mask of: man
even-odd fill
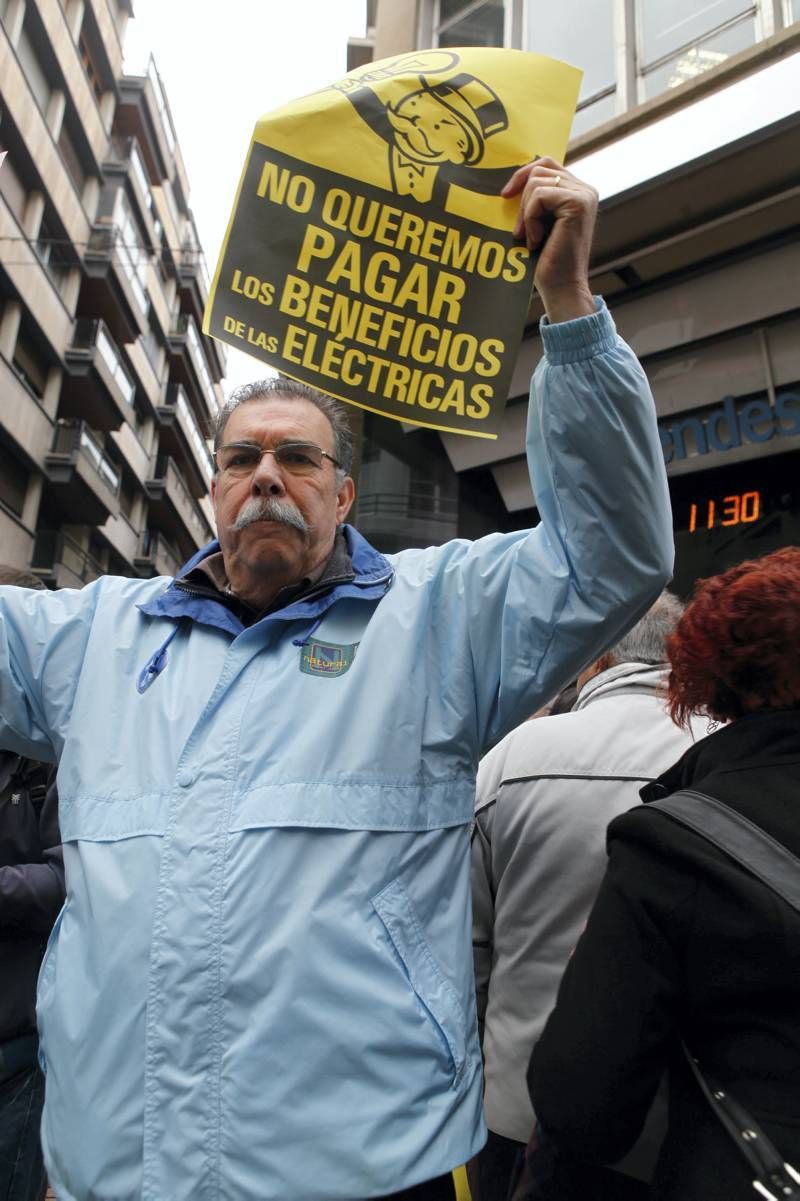
[[[479,769],[472,850],[473,944],[485,1073],[485,1110],[490,1139],[471,1169],[476,1197],[483,1201],[505,1201],[510,1179],[534,1125],[525,1076],[530,1052],[555,1001],[559,980],[591,907],[606,867],[605,833],[609,821],[638,803],[640,788],[677,760],[703,729],[688,733],[672,723],[663,705],[665,642],[677,625],[683,606],[666,591],[631,631],[578,676],[578,699],[572,712],[524,723],[484,758]]]
[[[64,898],[63,864],[57,818],[57,798],[54,786],[48,791],[48,767],[18,754],[0,751],[0,976],[3,982],[0,992],[0,1197],[9,1201],[39,1201],[44,1195],[46,1183],[38,1132],[44,1093],[44,1082],[37,1064],[38,1043],[35,1016],[36,981],[44,946]],[[42,590],[42,582],[34,575],[0,563],[0,584]]]
[[[662,588],[672,564],[670,514],[654,412],[642,372],[587,288],[587,264],[596,197],[550,159],[516,173],[505,194],[521,193],[521,223],[534,247],[552,220],[536,277],[550,317],[532,412],[531,451],[542,523],[540,529],[383,557],[344,523],[353,495],[346,430],[333,401],[283,382],[248,392],[219,422],[213,495],[219,541],[199,553],[177,581],[102,578],[78,593],[0,597],[0,706],[5,744],[60,758],[61,820],[70,889],[59,932],[39,978],[39,1016],[47,1080],[42,1142],[58,1199],[306,1201],[447,1196],[450,1169],[472,1156],[483,1142],[482,1093],[470,945],[468,838],[479,749],[501,737],[636,619]]]

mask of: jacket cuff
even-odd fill
[[[617,341],[616,326],[601,296],[594,296],[597,311],[593,314],[553,324],[544,315],[540,320],[539,328],[546,357],[550,364],[557,365],[576,363],[613,349]]]

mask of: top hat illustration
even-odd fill
[[[456,117],[469,138],[469,148],[464,161],[472,165],[480,159],[486,138],[508,127],[508,119],[504,106],[495,92],[482,81],[468,73],[461,73],[447,81],[432,85],[422,76],[418,77],[423,89],[431,94]]]

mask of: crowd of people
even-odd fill
[[[384,557],[345,522],[353,500],[352,439],[343,405],[283,378],[244,388],[219,414],[212,495],[218,534],[173,580],[102,578],[80,591],[44,591],[7,575],[0,591],[0,906],[4,976],[0,1057],[0,1188],[10,1201],[41,1198],[44,1177],[36,1131],[45,1072],[40,1146],[58,1201],[443,1201],[454,1196],[453,1169],[467,1163],[474,1201],[561,1201],[649,1196],[660,1201],[736,1201],[752,1194],[792,1197],[800,1154],[800,922],[797,893],[800,550],[787,549],[703,583],[686,610],[666,589],[673,568],[670,508],[653,404],[643,371],[587,281],[597,195],[551,159],[540,159],[515,173],[504,194],[520,196],[520,229],[537,256],[544,356],[531,383],[528,454],[541,522],[537,528]],[[731,1090],[747,1137],[736,1139],[712,1109]],[[573,680],[576,699],[561,712],[528,720]],[[28,760],[59,764],[56,785]],[[754,1145],[767,1167],[749,1167]]]

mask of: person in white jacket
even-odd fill
[[[534,1124],[524,1073],[532,1050],[554,1003],[561,975],[588,915],[606,867],[605,833],[609,821],[637,804],[640,787],[669,767],[704,730],[682,731],[668,718],[660,690],[665,681],[664,646],[682,614],[681,602],[667,591],[621,641],[586,668],[578,679],[578,698],[571,713],[524,722],[482,759],[477,780],[476,811],[472,842],[473,950],[485,1072],[485,1114],[490,1139],[470,1169],[478,1201],[505,1201],[509,1181]]]

